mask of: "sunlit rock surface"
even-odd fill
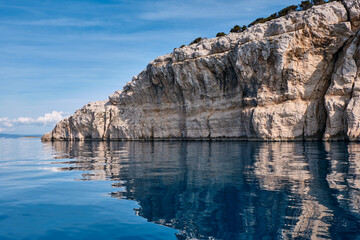
[[[360,136],[359,33],[359,8],[360,0],[345,0],[341,2],[332,2],[303,11],[293,12],[283,17],[262,24],[258,24],[241,33],[231,33],[223,37],[203,40],[199,43],[176,49],[170,54],[156,58],[147,67],[121,90],[109,96],[109,100],[90,103],[56,125],[53,131],[44,135],[42,140],[129,139],[216,139],[221,138],[255,140],[359,140]]]

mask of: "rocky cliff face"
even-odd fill
[[[222,37],[203,40],[199,43],[176,49],[172,53],[160,57],[149,63],[146,69],[125,86],[123,90],[110,95],[108,101],[99,101],[90,103],[57,124],[53,131],[44,135],[42,140],[127,139],[214,139],[221,138],[259,140],[360,140],[360,31],[360,0],[345,0],[341,2],[332,2],[303,11],[293,12],[286,16],[262,24],[258,24],[241,33],[231,33]]]

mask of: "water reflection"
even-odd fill
[[[137,201],[141,207],[135,212],[149,221],[178,229],[182,232],[176,236],[180,239],[355,239],[360,237],[360,144],[334,143],[264,143],[242,142],[55,142],[51,143],[57,159],[68,166],[59,168],[64,171],[83,170],[82,180],[111,180],[114,190],[111,194],[112,197]]]

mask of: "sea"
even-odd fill
[[[89,240],[96,239],[137,240],[168,239],[187,240],[205,239],[210,240],[267,239],[360,239],[360,143],[334,142],[256,142],[234,141],[121,141],[41,142],[40,138],[32,137],[0,135],[0,240],[58,240]]]

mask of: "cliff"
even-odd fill
[[[297,11],[280,18],[254,26],[241,33],[230,33],[226,36],[203,40],[196,44],[175,49],[172,53],[157,58],[121,90],[109,96],[109,100],[90,103],[56,125],[53,131],[44,135],[42,140],[129,139],[232,139],[257,140],[360,140],[360,0],[344,0],[340,2],[332,2],[303,11]]]

